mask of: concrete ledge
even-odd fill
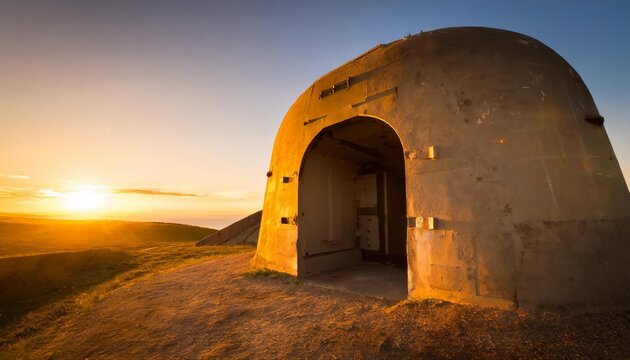
[[[262,210],[254,213],[202,239],[196,243],[196,246],[213,245],[222,245],[227,243],[234,238],[242,238],[243,243],[252,244],[257,243],[251,240],[254,235],[257,235],[257,231],[259,228],[262,215]]]

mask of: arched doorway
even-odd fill
[[[388,270],[387,276],[399,277],[395,282],[403,285],[406,297],[406,213],[404,153],[399,137],[387,123],[371,117],[355,117],[324,129],[315,137],[304,154],[300,170],[298,196],[298,267],[301,274],[310,275],[324,273],[335,269],[363,267],[382,276]]]

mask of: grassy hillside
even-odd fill
[[[93,220],[61,220],[0,216],[0,257],[64,251],[74,251],[101,248],[134,249],[152,246],[157,243],[169,242],[189,242],[196,241],[216,231],[212,229],[188,225],[165,223],[137,222]]]
[[[217,230],[187,225],[160,223],[140,223],[116,221],[77,221],[0,217],[0,347],[22,341],[42,332],[69,315],[75,314],[114,290],[142,276],[210,257],[242,252],[253,251],[249,246],[224,246],[196,247],[194,242]]]

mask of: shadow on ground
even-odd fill
[[[102,283],[120,273],[127,271],[134,267],[133,258],[131,254],[122,251],[104,250],[91,250],[86,251],[67,253],[58,253],[18,257],[0,258],[0,319],[1,327],[8,326],[15,322],[28,313],[61,299],[74,294],[80,293],[90,287]]]

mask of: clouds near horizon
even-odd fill
[[[10,174],[0,174],[0,178],[10,179],[14,179],[25,180],[31,179],[31,177],[26,175]]]

